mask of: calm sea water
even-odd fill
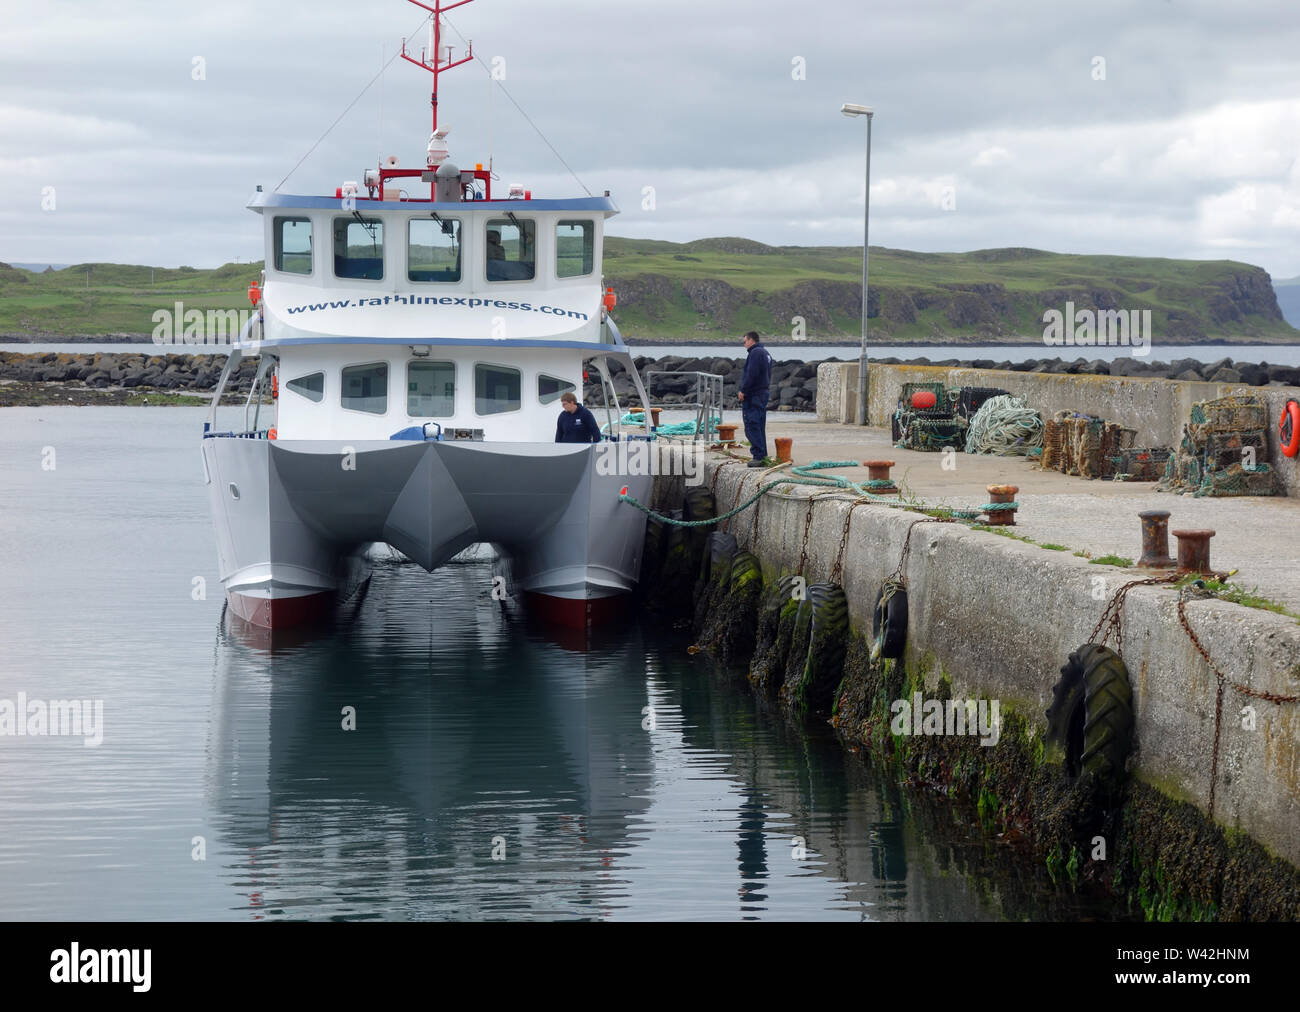
[[[743,683],[721,676],[669,634],[630,623],[583,648],[490,599],[490,570],[481,563],[450,566],[431,576],[410,565],[379,565],[367,593],[336,626],[271,650],[257,634],[224,618],[197,444],[201,409],[65,408],[0,409],[0,698],[103,700],[102,744],[91,748],[75,737],[0,736],[0,918],[35,919],[784,919],[929,920],[1106,916],[988,838],[965,809],[905,792],[815,726],[798,728],[764,709]],[[355,711],[355,730],[343,730],[345,708]]]
[[[1131,348],[1049,348],[1038,345],[971,347],[919,347],[882,345],[871,343],[868,350],[872,359],[893,358],[908,360],[923,357],[935,362],[951,358],[962,360],[988,359],[994,362],[1058,358],[1069,361],[1079,357],[1109,361],[1130,355]],[[1300,344],[1294,345],[1174,345],[1154,347],[1145,360],[1167,362],[1186,357],[1208,363],[1228,357],[1240,362],[1295,366],[1300,365]],[[225,353],[225,347],[166,348],[153,345],[97,344],[28,344],[0,343],[0,351],[37,354],[65,352],[76,354],[110,353],[155,355],[175,351],[179,353]],[[685,345],[665,344],[633,345],[634,355],[655,358],[672,356],[743,358],[744,348],[738,341],[734,344]],[[809,344],[767,345],[775,360],[818,361],[833,358],[857,361],[858,347]]]

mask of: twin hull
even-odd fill
[[[366,574],[363,550],[374,542],[388,543],[430,572],[473,543],[489,542],[501,553],[510,574],[510,591],[534,596],[550,620],[585,627],[635,586],[644,538],[645,514],[618,499],[623,486],[640,501],[649,501],[652,476],[618,474],[618,443],[585,445],[527,443],[359,441],[351,443],[216,437],[203,440],[203,458],[217,535],[221,579],[233,611],[259,626],[280,627],[303,623],[352,589]]]

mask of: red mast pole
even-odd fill
[[[405,60],[433,74],[434,82],[431,97],[432,119],[432,130],[436,135],[438,128],[438,78],[442,74],[474,59],[471,40],[466,57],[454,61],[448,56],[444,63],[441,56],[441,18],[443,14],[473,1],[471,0],[456,0],[450,3],[444,3],[440,0],[432,0],[431,4],[422,0],[408,0],[432,15],[433,50],[431,54],[422,51],[421,56],[418,60],[407,53],[406,38],[402,42],[401,56]],[[427,171],[406,169],[387,169],[381,166],[379,171],[380,181],[380,199],[383,199],[384,183],[390,178],[421,176],[430,180],[430,200],[436,200],[436,183],[432,181],[433,166],[429,166]],[[486,199],[491,199],[491,171],[480,169],[476,166],[473,172],[474,178],[484,182]]]
[[[438,120],[438,77],[443,73],[473,59],[472,42],[466,56],[458,61],[449,61],[444,65],[441,58],[441,14],[473,1],[461,0],[444,5],[441,0],[434,0],[432,6],[419,0],[408,1],[430,12],[433,16],[434,51],[431,64],[423,57],[417,60],[407,54],[404,40],[401,54],[402,58],[430,72],[434,77],[434,84],[431,98],[432,112],[432,129],[436,133]]]

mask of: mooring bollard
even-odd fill
[[[1138,568],[1173,568],[1177,562],[1169,555],[1168,526],[1170,511],[1162,510],[1148,510],[1139,513],[1142,537],[1142,554],[1137,564]]]
[[[1014,526],[1017,507],[1014,498],[1019,490],[1018,486],[997,484],[986,486],[986,490],[990,496],[991,500],[984,509],[988,516],[988,526]],[[1002,508],[988,509],[989,506],[999,507],[1005,504],[1010,504],[1010,508]]]
[[[1215,530],[1178,530],[1171,532],[1178,541],[1178,555],[1177,559],[1178,573],[1182,575],[1191,574],[1214,575],[1210,565],[1210,539],[1216,534]]]
[[[733,445],[735,440],[735,434],[738,426],[734,423],[719,423],[717,426],[718,436],[720,444],[727,446]]]
[[[861,463],[868,468],[869,478],[866,484],[869,491],[876,495],[899,494],[899,489],[890,476],[890,470],[896,463],[892,460],[868,460]]]
[[[791,452],[792,448],[792,437],[775,437],[776,456],[778,461],[783,462],[788,462],[792,460]]]
[[[651,422],[652,427],[657,429],[660,424],[660,417],[661,409],[656,407],[650,408]]]

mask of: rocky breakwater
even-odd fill
[[[695,358],[672,356],[656,359],[639,356],[634,359],[653,404],[672,405],[694,401],[696,378],[688,373],[701,372],[723,376],[724,406],[735,407],[739,403],[737,396],[744,365],[744,358]],[[812,412],[816,404],[818,362],[782,361],[773,363],[768,409],[772,411]],[[611,379],[620,402],[624,407],[638,399],[628,371],[618,363],[610,362]],[[599,373],[592,369],[584,390],[584,402],[590,405],[604,403]]]
[[[143,388],[147,390],[202,393],[215,389],[225,362],[225,355],[164,355],[104,353],[88,354],[60,353],[32,354],[0,352],[0,381],[30,384],[61,384],[92,390]],[[244,359],[227,387],[231,390],[247,392],[257,369],[257,359]]]

